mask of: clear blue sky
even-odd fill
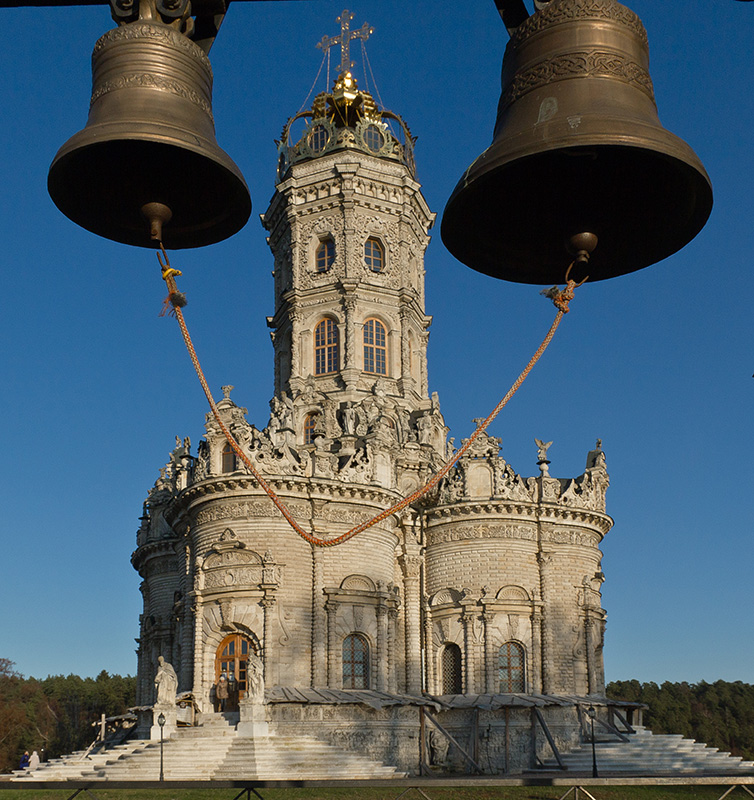
[[[582,288],[550,351],[494,426],[507,460],[523,475],[537,473],[534,437],[550,441],[553,476],[578,476],[597,437],[602,437],[612,482],[607,503],[616,525],[604,543],[604,603],[609,615],[605,653],[608,679],[754,681],[751,394],[754,389],[750,320],[754,223],[754,58],[754,4],[732,0],[632,1],[649,31],[653,77],[661,120],[697,151],[712,178],[716,204],[705,230],[679,254],[644,271]],[[206,406],[173,320],[158,317],[164,292],[153,253],[105,241],[76,227],[56,210],[46,192],[46,171],[58,147],[85,123],[91,85],[89,58],[95,40],[112,25],[106,8],[4,9],[3,100],[0,181],[3,289],[0,301],[2,457],[0,471],[2,551],[0,650],[25,675],[135,673],[140,580],[129,564],[143,501],[177,435],[200,439]],[[300,110],[321,62],[315,42],[336,32],[340,1],[234,3],[211,54],[215,75],[214,108],[219,142],[241,166],[253,194],[254,210],[247,228],[226,243],[173,256],[189,300],[187,318],[212,388],[235,384],[234,397],[259,427],[266,425],[272,386],[272,350],[264,317],[273,313],[272,263],[259,219],[274,191],[275,144],[286,118]],[[447,4],[420,0],[365,0],[354,7],[354,27],[368,21],[376,30],[367,48],[383,104],[403,115],[417,137],[418,172],[428,203],[439,215],[463,169],[489,144],[498,97],[500,62],[507,37],[491,0]],[[471,419],[487,414],[514,379],[547,328],[554,312],[537,287],[507,284],[473,272],[450,257],[440,241],[438,223],[426,257],[427,311],[435,316],[430,341],[430,381],[457,442],[472,431]],[[362,76],[359,47],[354,48],[357,78]]]

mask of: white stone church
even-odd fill
[[[286,124],[279,150],[276,192],[263,218],[274,260],[275,308],[268,320],[274,348],[275,391],[266,427],[255,427],[225,385],[217,412],[245,455],[288,510],[297,532],[235,453],[211,412],[195,455],[180,437],[145,504],[132,561],[142,579],[143,611],[138,642],[138,740],[52,761],[36,772],[17,772],[14,781],[131,780],[190,780],[388,779],[437,773],[519,774],[536,768],[589,774],[595,728],[600,734],[600,767],[612,774],[732,774],[754,770],[754,766],[675,736],[654,736],[641,727],[641,707],[604,697],[601,542],[613,523],[604,510],[608,476],[601,444],[587,454],[584,473],[574,478],[551,478],[546,443],[538,441],[540,475],[522,478],[500,453],[500,440],[482,432],[434,490],[396,514],[383,513],[421,487],[456,453],[436,395],[429,388],[426,351],[431,317],[425,312],[424,255],[434,218],[414,177],[413,137],[401,117],[378,107],[349,73],[348,41],[372,30],[349,31],[350,13],[341,16],[341,71],[333,87]],[[381,515],[379,521],[351,537],[351,530]]]
[[[201,715],[218,711],[217,683],[224,674],[234,688],[224,706],[232,711],[245,694],[249,653],[263,659],[269,722],[274,730],[304,727],[320,737],[405,768],[417,765],[418,708],[434,697],[435,716],[470,751],[484,731],[495,771],[533,767],[535,751],[547,749],[545,727],[565,748],[578,740],[582,706],[599,705],[607,721],[602,655],[605,615],[601,602],[601,541],[613,523],[604,510],[608,477],[601,445],[587,455],[584,474],[568,479],[550,478],[543,450],[537,477],[521,477],[500,453],[500,439],[483,434],[432,495],[337,546],[310,545],[293,530],[237,458],[210,413],[196,455],[180,439],[147,500],[132,561],[142,578],[143,608],[138,651],[139,703],[152,704],[159,655],[174,664],[181,692],[190,693]],[[288,122],[280,145],[276,192],[263,218],[274,260],[275,309],[267,319],[274,347],[275,393],[266,427],[255,427],[225,387],[219,409],[232,434],[301,526],[327,542],[369,519],[420,487],[454,452],[436,393],[430,393],[426,353],[431,318],[425,311],[424,256],[434,219],[415,179],[412,135],[402,118],[384,110],[344,70],[330,92],[317,95],[310,110]],[[537,707],[546,723],[532,736],[532,708]],[[442,744],[431,749],[435,761],[453,761]],[[289,134],[294,121],[306,127],[297,142]],[[479,730],[470,731],[471,710]]]

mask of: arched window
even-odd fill
[[[304,422],[304,444],[314,444],[315,433],[317,424],[318,412],[311,412],[306,415]]]
[[[498,658],[500,693],[516,692],[521,693],[525,691],[525,655],[523,646],[510,641],[505,643],[500,647]]]
[[[364,360],[364,371],[370,373],[381,375],[387,375],[387,357],[386,334],[385,328],[381,322],[375,319],[370,319],[365,322],[363,330]]]
[[[221,458],[221,469],[222,473],[228,473],[236,471],[238,469],[237,462],[237,456],[230,444],[231,443],[226,442],[223,448]]]
[[[319,375],[332,373],[337,371],[339,367],[339,338],[337,326],[334,320],[329,317],[319,322],[316,327],[314,333],[315,369],[315,374]]]
[[[360,689],[369,689],[369,645],[364,636],[357,634],[350,634],[343,639],[342,658],[343,688]]]
[[[380,241],[373,237],[369,237],[365,243],[365,262],[367,267],[374,272],[382,272],[384,268],[384,248]]]
[[[328,272],[335,260],[335,245],[333,240],[329,237],[320,241],[315,254],[315,261],[316,271],[320,273]]]
[[[451,643],[452,644],[446,644],[442,652],[442,694],[458,694],[462,693],[461,651],[459,645]]]

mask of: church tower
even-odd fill
[[[457,741],[477,741],[468,727],[468,708],[478,708],[495,771],[525,768],[548,743],[541,731],[532,750],[532,705],[542,707],[563,747],[578,740],[582,703],[604,703],[601,541],[613,523],[604,511],[608,477],[600,444],[589,454],[584,474],[572,480],[550,477],[547,444],[539,442],[539,476],[523,478],[501,456],[501,440],[483,433],[433,492],[392,515],[388,510],[421,487],[453,454],[437,395],[427,387],[427,341],[431,318],[425,312],[424,255],[434,219],[416,182],[412,134],[400,116],[381,108],[353,77],[348,50],[352,38],[367,38],[370,27],[350,31],[351,14],[343,12],[340,35],[322,40],[321,46],[341,45],[340,71],[331,89],[286,123],[278,148],[277,189],[262,219],[274,260],[274,312],[268,319],[274,351],[275,390],[266,427],[252,425],[226,385],[218,407],[220,419],[300,530],[295,529],[237,457],[211,413],[195,457],[187,439],[179,440],[147,500],[132,561],[141,576],[144,602],[139,643],[139,704],[153,703],[153,681],[160,655],[175,666],[180,688],[205,718],[218,708],[217,684],[226,676],[234,687],[226,709],[243,711],[250,667],[262,665],[270,723],[277,731],[302,731],[411,770],[416,763],[417,714],[429,694],[438,697]]]

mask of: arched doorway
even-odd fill
[[[255,652],[255,647],[250,639],[240,634],[231,634],[223,639],[216,651],[215,666],[215,687],[222,675],[228,680],[230,689],[225,706],[226,711],[238,711],[238,702],[244,697],[247,690],[247,667],[250,654]]]

